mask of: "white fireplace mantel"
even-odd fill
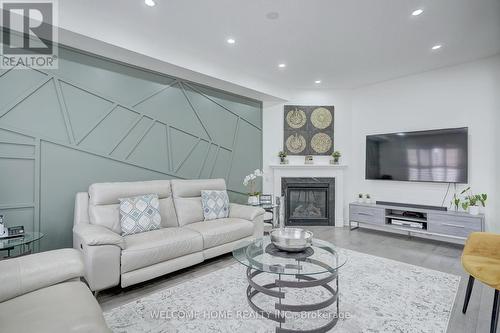
[[[268,166],[272,169],[294,169],[292,168],[301,169],[319,169],[323,168],[332,169],[343,169],[347,168],[347,165],[323,164],[272,164]]]
[[[276,195],[282,195],[281,190],[281,178],[286,177],[326,177],[335,178],[335,227],[343,227],[344,223],[343,213],[344,203],[343,199],[344,197],[344,173],[347,166],[345,165],[321,164],[273,164],[269,166],[272,171],[273,193]]]

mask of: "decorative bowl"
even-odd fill
[[[300,252],[311,246],[312,243],[313,233],[309,231],[299,228],[283,228],[281,229],[275,229],[270,232],[270,237],[271,241],[278,249],[289,252]]]

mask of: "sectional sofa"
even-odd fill
[[[89,333],[111,332],[105,322],[100,306],[86,285],[80,279],[84,273],[84,265],[80,253],[73,249],[59,249],[0,261],[0,332],[5,333],[35,332],[40,333]]]
[[[90,186],[88,192],[78,193],[76,197],[74,217],[73,246],[83,254],[85,269],[85,278],[92,290],[97,291],[118,285],[125,287],[141,282],[199,263],[205,260],[231,251],[242,242],[254,239],[263,235],[263,218],[264,210],[260,208],[230,203],[229,218],[204,221],[201,199],[201,190],[226,190],[226,185],[224,179],[210,179],[208,180],[161,180],[137,182],[97,183]],[[160,203],[161,229],[121,237],[121,230],[119,212],[119,199],[153,193],[158,194]]]

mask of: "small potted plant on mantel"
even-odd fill
[[[361,193],[359,193],[358,196],[358,203],[363,203],[364,201],[364,195]]]
[[[280,151],[278,154],[278,155],[280,159],[280,164],[288,164],[288,160],[286,159],[287,155],[288,154],[284,151]]]
[[[340,151],[334,151],[331,155],[333,159],[334,160],[330,160],[330,163],[333,164],[337,165],[339,164],[339,160],[341,156],[341,155]]]

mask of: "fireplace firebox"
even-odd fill
[[[308,177],[306,178],[282,178],[281,182],[282,186],[282,193],[285,197],[285,225],[290,226],[300,226],[324,225],[335,226],[335,178],[322,178]]]

